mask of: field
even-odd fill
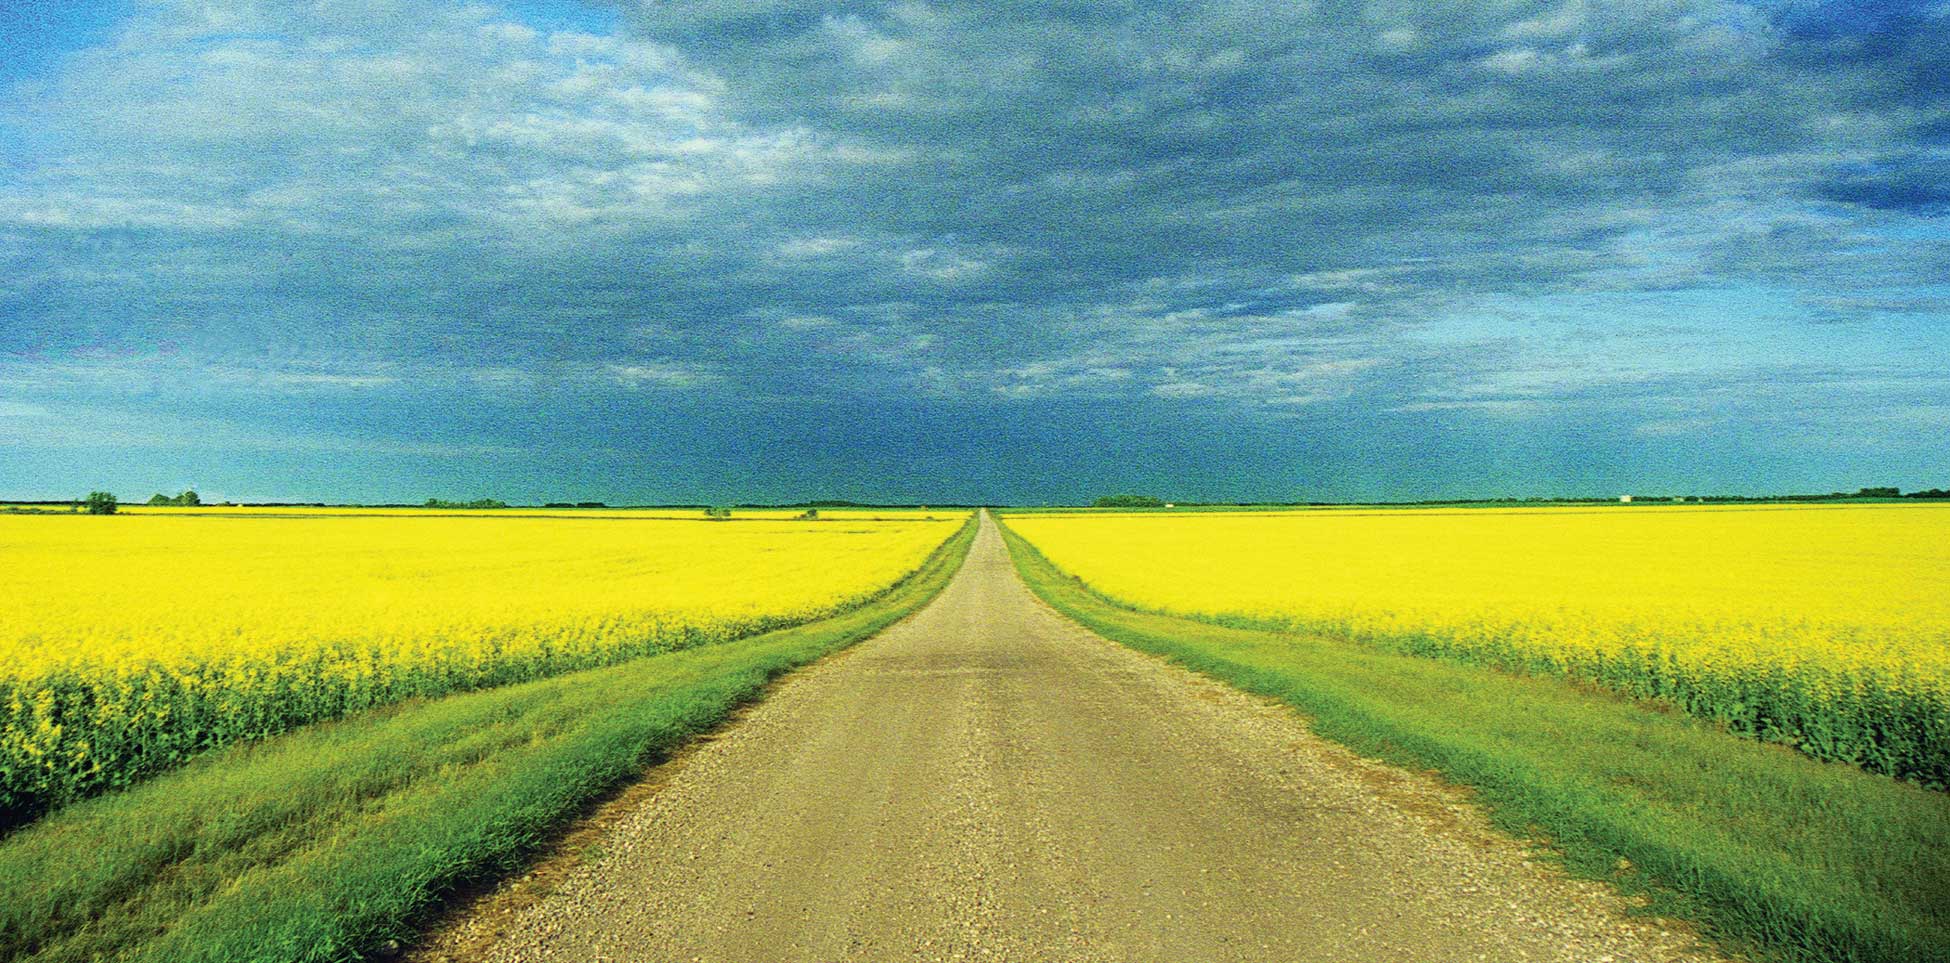
[[[424,517],[435,516],[502,518],[578,518],[696,520],[706,518],[701,508],[571,508],[515,507],[492,509],[434,509],[415,507],[321,506],[302,505],[207,505],[187,507],[132,504],[119,506],[118,514],[177,516],[327,517],[336,516]],[[965,518],[967,509],[850,507],[815,509],[817,516],[822,520],[859,521],[935,520]],[[795,520],[807,511],[800,508],[735,508],[731,510],[731,521],[768,521]]]
[[[355,959],[411,943],[470,886],[519,874],[589,807],[765,691],[771,679],[912,615],[956,578],[939,641],[940,689],[908,716],[842,710],[864,772],[889,773],[897,749],[968,736],[981,746],[1063,718],[1034,707],[1073,698],[1059,660],[1017,659],[991,674],[1038,616],[996,571],[1001,543],[948,510],[739,513],[721,524],[686,510],[205,509],[133,509],[119,516],[0,514],[0,772],[10,809],[0,840],[0,957],[38,960]],[[1497,826],[1757,960],[1950,963],[1942,894],[1950,884],[1950,797],[1940,790],[1950,674],[1950,508],[1858,505],[1805,507],[1038,512],[1007,516],[1003,537],[1028,588],[1087,628],[1300,709],[1312,730],[1360,752],[1466,785]],[[933,840],[940,786],[850,778],[810,795],[796,817],[827,826],[867,811]],[[1020,831],[1006,779],[1060,746],[1102,759],[1085,726],[1061,724],[1034,758],[1003,752],[986,761],[993,832]],[[1156,796],[1193,815],[1211,798],[1184,746],[1142,753]],[[884,652],[839,662],[828,685],[853,686],[876,664],[904,691],[916,666]],[[844,726],[824,724],[772,739],[829,750]],[[1067,796],[1040,805],[1117,821]],[[1005,687],[1028,711],[990,713]],[[1279,808],[1254,839],[1288,832]],[[956,576],[963,553],[980,550],[974,577]],[[741,791],[721,811],[744,814],[753,793]],[[1743,735],[1795,743],[1805,756]],[[1060,630],[1041,644],[1083,644]]]
[[[882,630],[933,597],[956,572],[974,531],[964,527],[893,591],[837,617],[714,645],[434,699],[418,699],[218,750],[122,791],[79,801],[0,838],[0,958],[69,963],[88,961],[337,961],[386,957],[389,941],[411,942],[419,925],[460,887],[516,872],[591,803],[624,785],[764,691],[771,679]]]
[[[1764,508],[1369,510],[1208,514],[1044,514],[1011,516],[1008,524],[1060,568],[1111,599],[1134,607],[1239,625],[1332,634],[1400,650],[1593,681],[1832,759],[1938,786],[1950,785],[1950,511],[1936,506],[1772,506]]]
[[[118,505],[116,514],[185,517],[415,517],[635,519],[696,520],[707,518],[702,507],[639,507],[565,508],[516,506],[484,509],[389,506],[278,505],[269,504],[174,506],[127,503]],[[840,506],[814,509],[820,520],[865,521],[929,521],[965,518],[970,511],[958,508]],[[799,520],[807,508],[732,508],[730,521],[764,521]],[[0,503],[0,514],[82,514],[81,510],[66,503],[16,504]]]
[[[1463,784],[1505,832],[1545,844],[1539,855],[1646,899],[1651,912],[1688,919],[1747,959],[1799,963],[1950,963],[1950,794],[1807,756],[1727,732],[1722,726],[1561,677],[1513,672],[1459,658],[1431,658],[1339,635],[1242,626],[1143,611],[1109,601],[1055,566],[1014,532],[1005,532],[1024,580],[1048,605],[1108,637],[1300,710],[1315,732],[1372,756]]]
[[[497,685],[723,641],[829,616],[872,598],[911,572],[964,522],[956,513],[913,514],[889,520],[732,521],[630,516],[514,517],[405,512],[244,515],[178,509],[126,516],[0,516],[0,814],[8,824],[78,797],[127,783],[219,746],[402,700]]]

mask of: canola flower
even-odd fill
[[[1791,744],[1819,758],[1841,760],[1938,787],[1950,786],[1950,506],[1825,506],[1340,510],[1247,513],[1011,515],[1006,523],[1058,566],[1109,598],[1134,607],[1231,623],[1337,635],[1415,653],[1590,680],[1635,696],[1661,700],[1750,734]]]
[[[740,637],[834,614],[881,594],[914,570],[964,522],[964,516],[937,512],[935,520],[707,521],[628,517],[481,517],[397,512],[348,516],[342,511],[314,516],[178,512],[174,515],[0,517],[0,827],[59,803],[128,782],[209,749],[399,700],[512,682]]]
[[[305,517],[383,516],[410,517],[451,516],[501,518],[594,518],[695,520],[703,516],[701,507],[632,508],[628,507],[579,508],[517,507],[475,509],[377,506],[287,505],[231,505],[157,506],[135,503],[118,506],[118,515],[196,516]],[[816,516],[828,520],[936,520],[965,518],[967,511],[929,508],[840,506],[815,509]],[[738,508],[731,511],[736,520],[795,520],[804,514],[805,508]],[[20,508],[37,507],[44,513],[67,513],[66,507],[16,506]],[[13,506],[0,505],[0,511]]]

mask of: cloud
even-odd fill
[[[257,394],[306,394],[360,392],[397,385],[400,377],[386,371],[335,367],[320,358],[297,359],[247,367],[235,360],[174,352],[143,351],[89,354],[76,357],[12,360],[6,367],[7,382],[17,388],[50,393],[73,393],[86,395],[151,394],[160,389],[193,389],[200,392],[229,391]]]
[[[302,372],[272,372],[261,376],[264,383],[294,387],[344,388],[349,389],[381,387],[395,383],[396,379],[390,375],[367,374],[345,374]]]
[[[1950,212],[1950,147],[1942,150],[1899,154],[1839,167],[1819,188],[1821,196],[1839,202],[1883,210],[1932,214]]]
[[[1633,429],[1634,434],[1642,437],[1655,438],[1690,437],[1709,433],[1723,424],[1720,420],[1708,418],[1672,418],[1641,423]]]
[[[620,384],[631,387],[669,388],[676,389],[693,387],[718,380],[715,374],[672,363],[651,362],[639,364],[618,364],[607,367],[608,373]]]
[[[148,408],[111,408],[91,406],[71,406],[63,411],[17,420],[0,417],[0,442],[27,451],[116,451],[149,450],[203,452],[221,451],[230,459],[242,453],[295,453],[318,456],[401,457],[460,460],[521,454],[521,448],[490,442],[469,442],[409,435],[395,431],[377,435],[315,429],[276,429],[219,418],[180,414]]]
[[[624,27],[601,34],[525,22],[521,6],[366,0],[212,5],[178,0],[143,5],[102,47],[74,52],[0,102],[0,378],[37,405],[74,397],[370,399],[614,395],[617,404],[716,403],[1178,406],[1267,419],[1339,403],[1415,417],[1555,418],[1627,399],[1635,407],[1818,365],[1830,396],[1880,404],[1890,372],[1922,372],[1945,350],[1941,278],[1950,274],[1945,158],[1950,115],[1941,5],[1804,2],[1440,2],[1420,5],[1056,4],[613,2]]]

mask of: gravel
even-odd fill
[[[965,567],[925,610],[870,640],[782,681],[764,701],[606,808],[553,860],[481,899],[408,957],[432,961],[1071,961],[1211,963],[1222,961],[1564,961],[1724,961],[1683,925],[1632,914],[1632,903],[1600,883],[1570,878],[1534,849],[1495,831],[1464,792],[1430,777],[1368,761],[1313,735],[1296,713],[1101,639],[1048,609],[1018,580],[992,522],[986,519]]]

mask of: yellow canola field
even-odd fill
[[[163,768],[208,748],[407,698],[512,682],[736,637],[834,614],[882,592],[915,569],[963,523],[965,514],[938,513],[936,521],[708,521],[641,518],[534,518],[404,514],[312,517],[0,515],[0,826],[59,802]]]
[[[1595,680],[1630,693],[1667,700],[1743,731],[1795,744],[1817,757],[1840,759],[1937,785],[1950,785],[1950,505],[1453,510],[1359,510],[1271,513],[1010,515],[1006,523],[1057,565],[1108,597],[1137,607],[1213,619],[1344,635],[1408,651]]]
[[[540,517],[698,520],[706,517],[700,508],[573,508],[515,507],[496,509],[430,509],[421,507],[277,505],[205,505],[186,507],[125,504],[119,506],[117,514],[217,516],[233,515],[258,517],[279,516],[320,517],[362,516],[417,517],[440,515],[496,518]],[[966,509],[845,507],[817,508],[819,520],[928,520],[963,519],[969,514]],[[730,520],[795,520],[806,510],[797,508],[734,508]],[[35,505],[49,513],[66,513],[67,509]]]

